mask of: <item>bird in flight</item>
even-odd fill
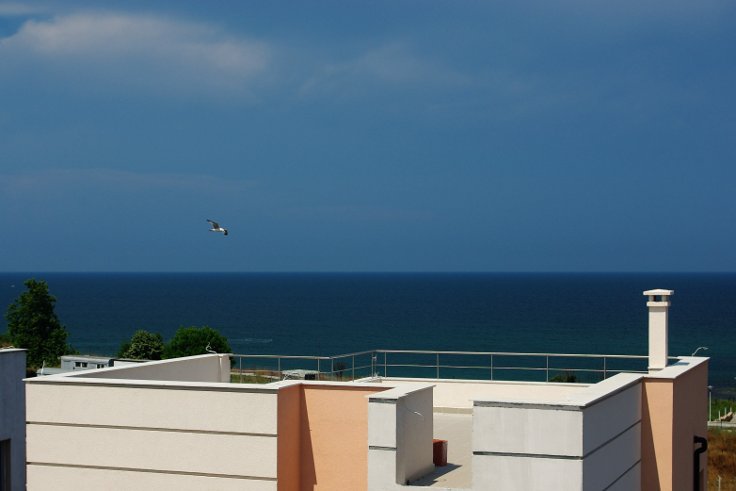
[[[206,220],[211,224],[211,228],[210,231],[215,232],[220,232],[224,234],[224,236],[228,236],[228,230],[222,227],[216,222],[212,220],[208,219]]]

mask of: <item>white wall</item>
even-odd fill
[[[384,378],[376,380],[386,384],[393,385],[424,383],[432,383],[434,387],[434,399],[433,406],[436,410],[455,409],[471,411],[474,400],[495,399],[517,399],[525,402],[546,401],[553,399],[563,399],[586,390],[589,384],[576,384],[525,382],[492,381],[456,380],[435,380],[400,378]],[[377,379],[366,379],[372,381]]]
[[[11,466],[10,471],[11,491],[25,490],[25,462],[26,458],[25,435],[25,396],[23,380],[25,376],[26,351],[17,349],[0,349],[0,440],[10,440],[10,456]]]
[[[640,488],[639,480],[641,453],[641,376],[629,374],[621,374],[561,400],[535,403],[497,400],[475,401],[473,416],[473,490],[576,490],[625,489],[634,491]]]
[[[72,376],[87,378],[122,379],[168,381],[211,382],[230,382],[230,360],[229,355],[215,354],[207,354],[187,357],[120,366],[90,371],[86,370],[75,374]]]
[[[432,386],[428,384],[408,384],[369,396],[368,421],[368,491],[403,489],[402,485],[426,475],[434,469],[432,458],[433,415],[432,410]]]
[[[26,386],[27,396],[28,490],[131,489],[246,489],[275,491],[277,486],[277,388],[242,384],[162,382],[81,377],[81,373],[28,379]]]

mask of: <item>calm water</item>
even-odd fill
[[[168,339],[179,326],[210,325],[228,337],[235,353],[330,355],[377,348],[578,353],[647,354],[647,312],[642,291],[653,288],[675,289],[670,315],[670,354],[687,356],[700,346],[710,347],[704,354],[711,357],[710,383],[718,389],[736,386],[736,274],[105,274],[17,273],[0,275],[0,308],[8,305],[24,290],[23,281],[30,277],[46,280],[57,299],[56,312],[69,332],[71,344],[83,353],[110,355],[137,329],[156,331]]]

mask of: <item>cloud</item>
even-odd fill
[[[231,35],[210,25],[148,15],[113,13],[77,13],[44,19],[29,19],[12,35],[0,40],[0,57],[33,69],[48,70],[76,81],[81,78],[108,84],[108,88],[118,86],[143,86],[163,94],[174,92],[211,92],[217,90],[244,93],[251,89],[255,79],[267,69],[272,53],[265,43]]]
[[[442,87],[449,87],[469,84],[471,80],[468,76],[464,75],[441,63],[413,52],[409,47],[402,43],[390,43],[362,53],[347,61],[324,63],[316,68],[315,73],[302,84],[299,92],[303,95],[328,93],[347,94],[360,89],[378,85],[391,88]]]

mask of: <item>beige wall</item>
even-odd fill
[[[42,377],[28,380],[26,385],[27,403],[28,490],[65,490],[94,489],[102,482],[114,482],[113,489],[251,489],[275,491],[277,475],[277,389],[258,386],[224,384],[213,391],[212,384],[202,384],[198,387],[169,383],[111,381],[65,377]]]
[[[159,473],[144,473],[115,469],[102,469],[59,467],[46,467],[40,472],[35,465],[34,472],[29,474],[28,485],[28,490],[72,490],[76,491],[91,490],[120,491],[166,491],[170,490],[183,491],[198,491],[215,489],[219,491],[276,491],[276,482],[268,481],[183,474]]]
[[[672,366],[644,379],[642,442],[642,490],[691,490],[693,486],[693,455],[694,449],[693,436],[707,436],[707,359],[687,358],[680,362],[678,366]],[[701,469],[706,469],[707,452],[701,455]]]
[[[369,398],[368,417],[368,491],[385,491],[405,489],[404,484],[424,476],[434,469],[432,448],[433,426],[432,395],[433,384],[403,384]]]
[[[673,489],[692,490],[693,474],[692,468],[693,464],[694,436],[708,437],[707,430],[707,371],[708,367],[706,362],[694,368],[676,379],[674,385],[673,448],[674,452],[673,459],[673,481],[679,484]],[[707,452],[700,455],[700,469],[707,470]],[[700,489],[706,489],[707,476],[704,471]]]
[[[357,491],[367,490],[368,430],[368,401],[366,396],[386,389],[348,386],[303,385],[301,393],[300,434],[301,491],[318,491],[346,490]]]
[[[354,490],[366,489],[367,477],[368,404],[367,395],[388,389],[382,386],[350,385],[300,382],[263,385],[212,383],[211,378],[223,369],[217,356],[189,358],[188,364],[177,360],[167,363],[32,379],[26,382],[29,489],[92,489],[102,483],[114,480],[118,489],[247,489],[288,491],[349,489]],[[178,366],[189,381],[156,381],[155,376],[169,377]],[[196,375],[196,367],[203,369],[204,375]],[[205,383],[191,380],[205,378]]]
[[[435,411],[446,409],[455,409],[468,413],[472,412],[473,400],[478,400],[502,398],[512,398],[526,402],[545,401],[570,397],[585,391],[589,384],[574,384],[552,383],[493,381],[448,380],[437,380],[402,378],[386,378],[381,381],[387,385],[397,386],[403,384],[430,383],[434,386],[433,393]]]
[[[70,376],[84,378],[142,380],[189,382],[229,382],[230,372],[230,355],[208,354],[136,364],[132,364],[101,370],[85,370],[77,372]]]
[[[643,397],[642,452],[642,489],[649,490],[672,489],[672,441],[671,436],[673,429],[673,385],[671,380],[657,379],[647,379],[644,383]]]
[[[473,489],[478,491],[491,489],[556,490],[584,490],[622,489],[617,483],[636,481],[636,486],[628,486],[627,491],[638,490],[640,470],[641,400],[641,375],[619,374],[603,382],[589,386],[576,395],[580,397],[543,403],[488,400],[475,402],[473,417]]]

